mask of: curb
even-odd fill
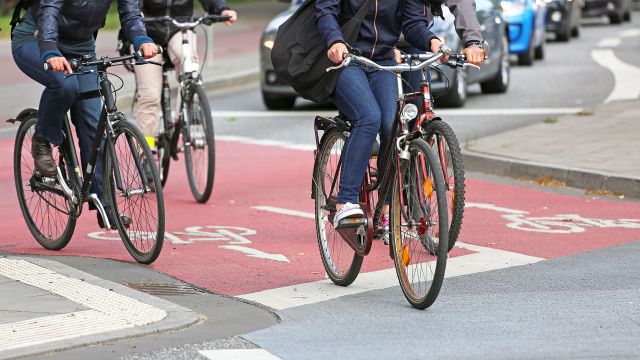
[[[462,151],[465,170],[513,178],[523,178],[531,180],[537,180],[543,176],[548,176],[554,179],[565,183],[569,186],[584,189],[600,189],[635,198],[640,198],[640,178],[596,171],[596,170],[567,167],[498,156],[469,150]]]
[[[16,256],[1,256],[1,258],[26,261],[66,277],[79,280],[85,283],[99,287],[163,311],[167,314],[163,319],[140,326],[136,326],[87,335],[75,337],[5,350],[0,349],[0,359],[10,359],[66,350],[103,342],[167,332],[188,327],[200,321],[200,315],[194,311],[168,301],[95,276],[55,261],[30,257]]]

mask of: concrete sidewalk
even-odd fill
[[[469,142],[463,151],[465,156],[464,162],[466,170],[475,171],[510,177],[537,180],[543,177],[548,177],[564,183],[569,186],[592,190],[602,190],[636,198],[640,197],[640,99],[606,104],[597,106],[591,110],[558,118],[548,118],[536,124]]]

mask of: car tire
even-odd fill
[[[628,11],[624,13],[623,20],[627,22],[631,21],[631,12],[630,10],[626,10]]]
[[[289,110],[293,108],[296,98],[295,96],[279,95],[270,94],[263,91],[262,93],[263,101],[266,107],[270,110]]]
[[[546,39],[543,39],[541,45],[535,48],[535,52],[534,57],[536,60],[540,60],[544,59],[545,49],[544,50],[545,47]]]
[[[436,105],[446,107],[462,107],[466,101],[467,95],[467,88],[468,84],[467,77],[467,73],[462,69],[456,69],[456,75],[455,79],[451,79],[449,85],[449,90],[443,94],[435,100]]]
[[[571,36],[574,37],[579,37],[580,33],[580,27],[581,26],[577,25],[571,30]]]
[[[611,24],[620,24],[622,21],[622,17],[623,17],[621,13],[613,13],[608,15],[609,19]]]
[[[533,64],[533,61],[535,53],[535,46],[534,44],[533,33],[530,39],[529,46],[526,53],[518,54],[518,64],[521,65],[529,66]]]
[[[556,40],[562,42],[568,42],[570,39],[572,32],[569,22],[567,22],[562,28],[561,30],[556,33]]]
[[[497,73],[495,77],[491,79],[480,84],[482,92],[485,93],[505,93],[509,87],[510,79],[510,55],[508,49],[508,40],[506,36],[503,39],[503,52],[499,68]]]

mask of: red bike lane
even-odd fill
[[[172,162],[169,180],[165,189],[166,225],[167,234],[162,254],[151,267],[185,281],[224,294],[237,295],[325,279],[325,275],[318,252],[310,193],[313,156],[311,151],[291,150],[278,147],[223,141],[218,141],[216,175],[214,194],[208,204],[198,204],[193,201],[182,162]],[[546,191],[471,178],[467,180],[467,205],[460,241],[471,244],[548,259],[640,240],[640,203],[613,201],[563,195]],[[85,256],[132,261],[116,233],[102,231],[96,226],[95,213],[85,211],[80,218],[73,238],[65,249],[55,252],[42,249],[31,236],[22,218],[15,192],[12,167],[13,139],[0,141],[0,251],[27,254]],[[394,267],[387,248],[377,241],[363,266],[364,273]],[[455,248],[451,255],[457,257],[473,252],[466,249]],[[280,215],[271,211],[287,212]]]

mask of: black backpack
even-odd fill
[[[299,95],[307,99],[317,102],[323,102],[329,99],[334,91],[340,71],[325,72],[327,68],[335,65],[326,57],[327,47],[323,38],[316,27],[315,8],[315,0],[306,0],[289,19],[280,26],[277,33],[271,55],[271,59],[276,73],[281,79],[290,84]],[[354,16],[348,19],[340,17],[341,28],[345,41],[349,44],[354,44],[357,39],[363,19],[369,10],[370,0],[366,1]]]
[[[22,10],[27,10],[34,2],[34,0],[19,0],[14,9],[10,23],[11,28],[10,31],[11,39],[13,36],[13,31],[16,26],[21,22],[24,20],[21,16]]]

